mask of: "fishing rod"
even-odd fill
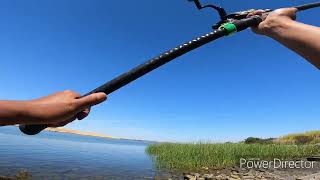
[[[208,43],[218,39],[235,33],[240,32],[250,27],[259,25],[263,20],[261,15],[255,15],[251,17],[248,17],[249,13],[256,11],[254,9],[228,14],[227,13],[224,8],[213,5],[202,5],[199,0],[187,0],[194,3],[199,10],[207,8],[211,8],[218,13],[220,17],[220,21],[212,27],[213,31],[206,34],[167,51],[152,59],[142,64],[119,76],[99,87],[81,97],[83,97],[94,93],[103,92],[108,95],[126,85],[150,72],[171,61],[183,55]],[[20,125],[19,127],[22,132],[28,135],[35,135],[39,133],[43,130],[49,126],[47,125]],[[320,2],[315,2],[317,3],[312,3],[294,7],[299,11],[302,11],[318,7],[320,7]],[[268,9],[264,9],[265,13],[271,12],[274,10]]]

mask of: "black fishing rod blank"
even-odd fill
[[[253,11],[244,11],[222,16],[221,17],[222,11],[219,6],[219,8],[213,8],[220,12],[221,19],[222,20],[218,23],[219,27],[211,32],[195,39],[187,42],[177,47],[167,51],[160,55],[140,65],[121,75],[99,87],[81,97],[83,97],[94,93],[103,92],[108,95],[135,80],[154,70],[167,63],[183,55],[208,43],[218,39],[222,37],[227,36],[234,33],[242,31],[250,27],[259,25],[262,21],[262,17],[257,15],[247,18],[247,15]],[[19,127],[22,132],[28,135],[35,135],[39,133],[43,130],[49,126],[47,125],[20,125]],[[295,7],[300,11],[318,7],[320,6],[320,2],[309,4]],[[199,9],[203,8],[199,1],[200,0],[188,0],[190,1],[194,1],[196,5]],[[213,7],[208,5],[207,5],[203,7]],[[272,11],[268,9],[266,12]]]
[[[302,11],[314,8],[320,7],[320,2],[317,2],[313,3],[303,5],[294,7],[298,9],[298,11]]]

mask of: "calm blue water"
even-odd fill
[[[96,138],[58,133],[44,132],[36,136],[27,136],[21,134],[17,127],[0,127],[0,175],[14,175],[21,169],[26,170],[32,174],[33,179],[144,179],[156,176],[151,159],[145,153],[145,149],[149,142],[144,142],[124,140],[112,140],[100,138]]]

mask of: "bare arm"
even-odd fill
[[[89,114],[91,106],[98,104],[106,100],[106,95],[103,93],[98,93],[87,96],[80,99],[76,99],[81,95],[72,91],[65,91],[53,94],[46,97],[28,101],[0,101],[0,126],[20,124],[46,124],[52,127],[56,127],[63,126],[77,119],[81,120],[85,118]]]
[[[295,16],[297,9],[293,8],[287,8],[285,9],[279,9],[269,14],[265,19],[258,27],[254,27],[253,31],[259,34],[265,35],[270,37],[274,39],[303,57],[320,70],[320,28],[314,26],[308,25],[295,21]],[[260,14],[264,12],[260,11],[255,14]]]
[[[0,126],[9,125],[13,125],[21,123],[26,123],[26,121],[23,121],[25,115],[24,111],[27,107],[27,103],[22,101],[0,101]]]

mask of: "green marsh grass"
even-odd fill
[[[305,145],[301,146],[295,145],[267,144],[268,145],[254,144],[249,144],[239,143],[235,144],[231,143],[227,144],[207,144],[203,143],[193,144],[164,143],[162,144],[154,144],[147,147],[146,151],[154,160],[158,168],[164,168],[174,170],[189,170],[202,169],[203,167],[212,168],[222,168],[238,166],[241,158],[249,159],[252,158],[258,158],[262,160],[272,160],[275,158],[286,160],[293,160],[310,156],[318,155],[320,154],[320,150],[319,146],[311,145]]]

